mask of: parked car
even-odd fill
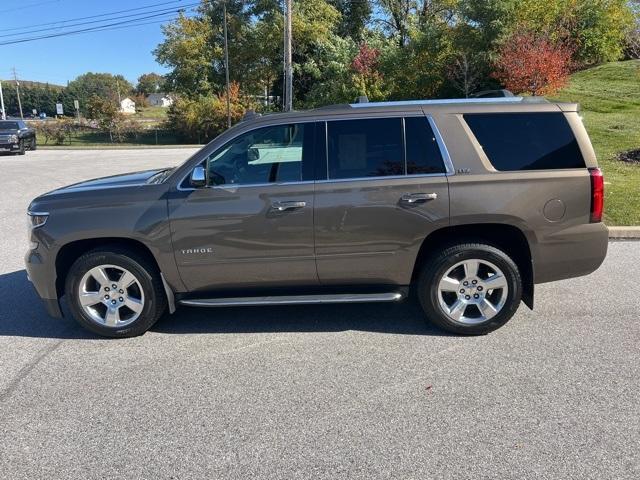
[[[21,120],[0,120],[0,151],[5,150],[16,153],[20,155],[24,155],[26,150],[36,150],[37,146],[35,130],[27,126],[25,122]]]
[[[30,247],[25,259],[29,276],[51,315],[60,317],[59,299],[64,295],[77,322],[95,333],[112,337],[138,336],[151,327],[167,309],[172,314],[178,305],[201,307],[359,302],[397,302],[415,293],[427,319],[446,330],[461,334],[485,334],[507,323],[522,302],[533,309],[535,284],[586,275],[597,269],[606,257],[608,232],[602,221],[603,178],[576,104],[510,97],[451,100],[362,103],[251,118],[231,128],[178,167],[103,178],[72,185],[36,198],[29,207]]]

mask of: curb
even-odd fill
[[[617,227],[608,227],[610,239],[636,239],[640,240],[640,226],[621,226]]]

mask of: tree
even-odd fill
[[[341,13],[341,16],[338,28],[338,34],[342,37],[348,37],[356,41],[362,40],[368,23],[372,14],[372,2],[368,0],[329,0],[328,3],[334,7],[337,11]]]
[[[99,128],[109,133],[111,142],[113,142],[114,136],[119,137],[119,127],[124,121],[123,116],[115,102],[111,100],[94,94],[88,99],[86,108],[88,117],[97,121]]]
[[[358,52],[351,63],[351,68],[354,72],[353,77],[353,82],[358,92],[358,95],[365,95],[371,100],[378,101],[384,99],[385,95],[382,75],[379,70],[380,49],[374,48],[363,42],[360,46]]]
[[[517,8],[514,12],[511,32],[526,30],[547,36],[551,41],[568,45],[572,48],[574,65],[580,68],[604,62],[619,60],[624,52],[625,39],[633,24],[633,16],[631,4],[628,0],[548,0],[544,2],[537,0],[521,0]]]
[[[399,47],[405,47],[409,39],[410,20],[417,7],[416,1],[410,0],[379,0],[379,4],[387,15],[387,19],[382,19],[387,28],[396,39]]]
[[[640,0],[633,0],[630,4],[633,17],[633,22],[627,34],[625,45],[628,56],[635,59],[640,59]]]
[[[109,73],[95,73],[89,72],[78,77],[67,85],[66,91],[71,101],[74,99],[79,100],[81,109],[86,115],[88,111],[88,102],[91,97],[96,97],[116,103],[119,97],[123,98],[133,93],[133,86],[121,75],[113,75]],[[69,111],[73,111],[72,107]]]
[[[163,89],[165,78],[161,75],[153,72],[151,73],[142,74],[138,79],[138,82],[136,86],[136,94],[148,95],[152,93],[160,92]]]
[[[466,98],[478,90],[485,75],[484,66],[487,60],[481,55],[462,51],[454,55],[446,71],[446,74],[453,87]]]
[[[570,72],[571,57],[573,52],[568,46],[551,42],[547,36],[537,36],[528,32],[515,34],[507,39],[499,49],[493,76],[504,84],[506,88],[518,94],[545,95],[552,94],[567,83]]]
[[[179,97],[169,109],[166,123],[167,127],[173,130],[186,140],[201,142],[209,141],[227,129],[226,92],[221,94],[195,98]],[[239,84],[233,82],[230,87],[230,102],[232,123],[236,123],[241,120],[247,109],[253,107],[252,103],[241,96]]]

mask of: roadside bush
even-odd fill
[[[74,127],[74,122],[70,119],[59,119],[57,120],[47,120],[33,123],[38,138],[44,138],[44,143],[48,144],[50,140],[54,145],[63,145],[65,141],[71,133]]]
[[[213,96],[201,96],[194,99],[178,98],[169,109],[165,127],[174,131],[186,140],[196,142],[207,142],[227,129],[227,115],[226,92]],[[230,89],[230,109],[232,125],[241,120],[246,110],[254,106],[251,100],[241,97],[238,83],[232,83]]]

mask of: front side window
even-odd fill
[[[499,113],[465,114],[464,119],[496,171],[585,168],[585,163],[574,134],[564,115],[559,112],[540,112],[536,113]]]
[[[305,135],[305,124],[289,124],[260,128],[241,135],[210,156],[206,161],[207,181],[208,185],[251,184],[257,184],[283,182],[293,182],[302,180],[303,146]],[[313,125],[308,130],[312,133]]]
[[[340,179],[399,175],[404,175],[403,141],[402,134],[402,122],[400,118],[375,119],[332,121],[327,123],[328,169],[329,179]]]

